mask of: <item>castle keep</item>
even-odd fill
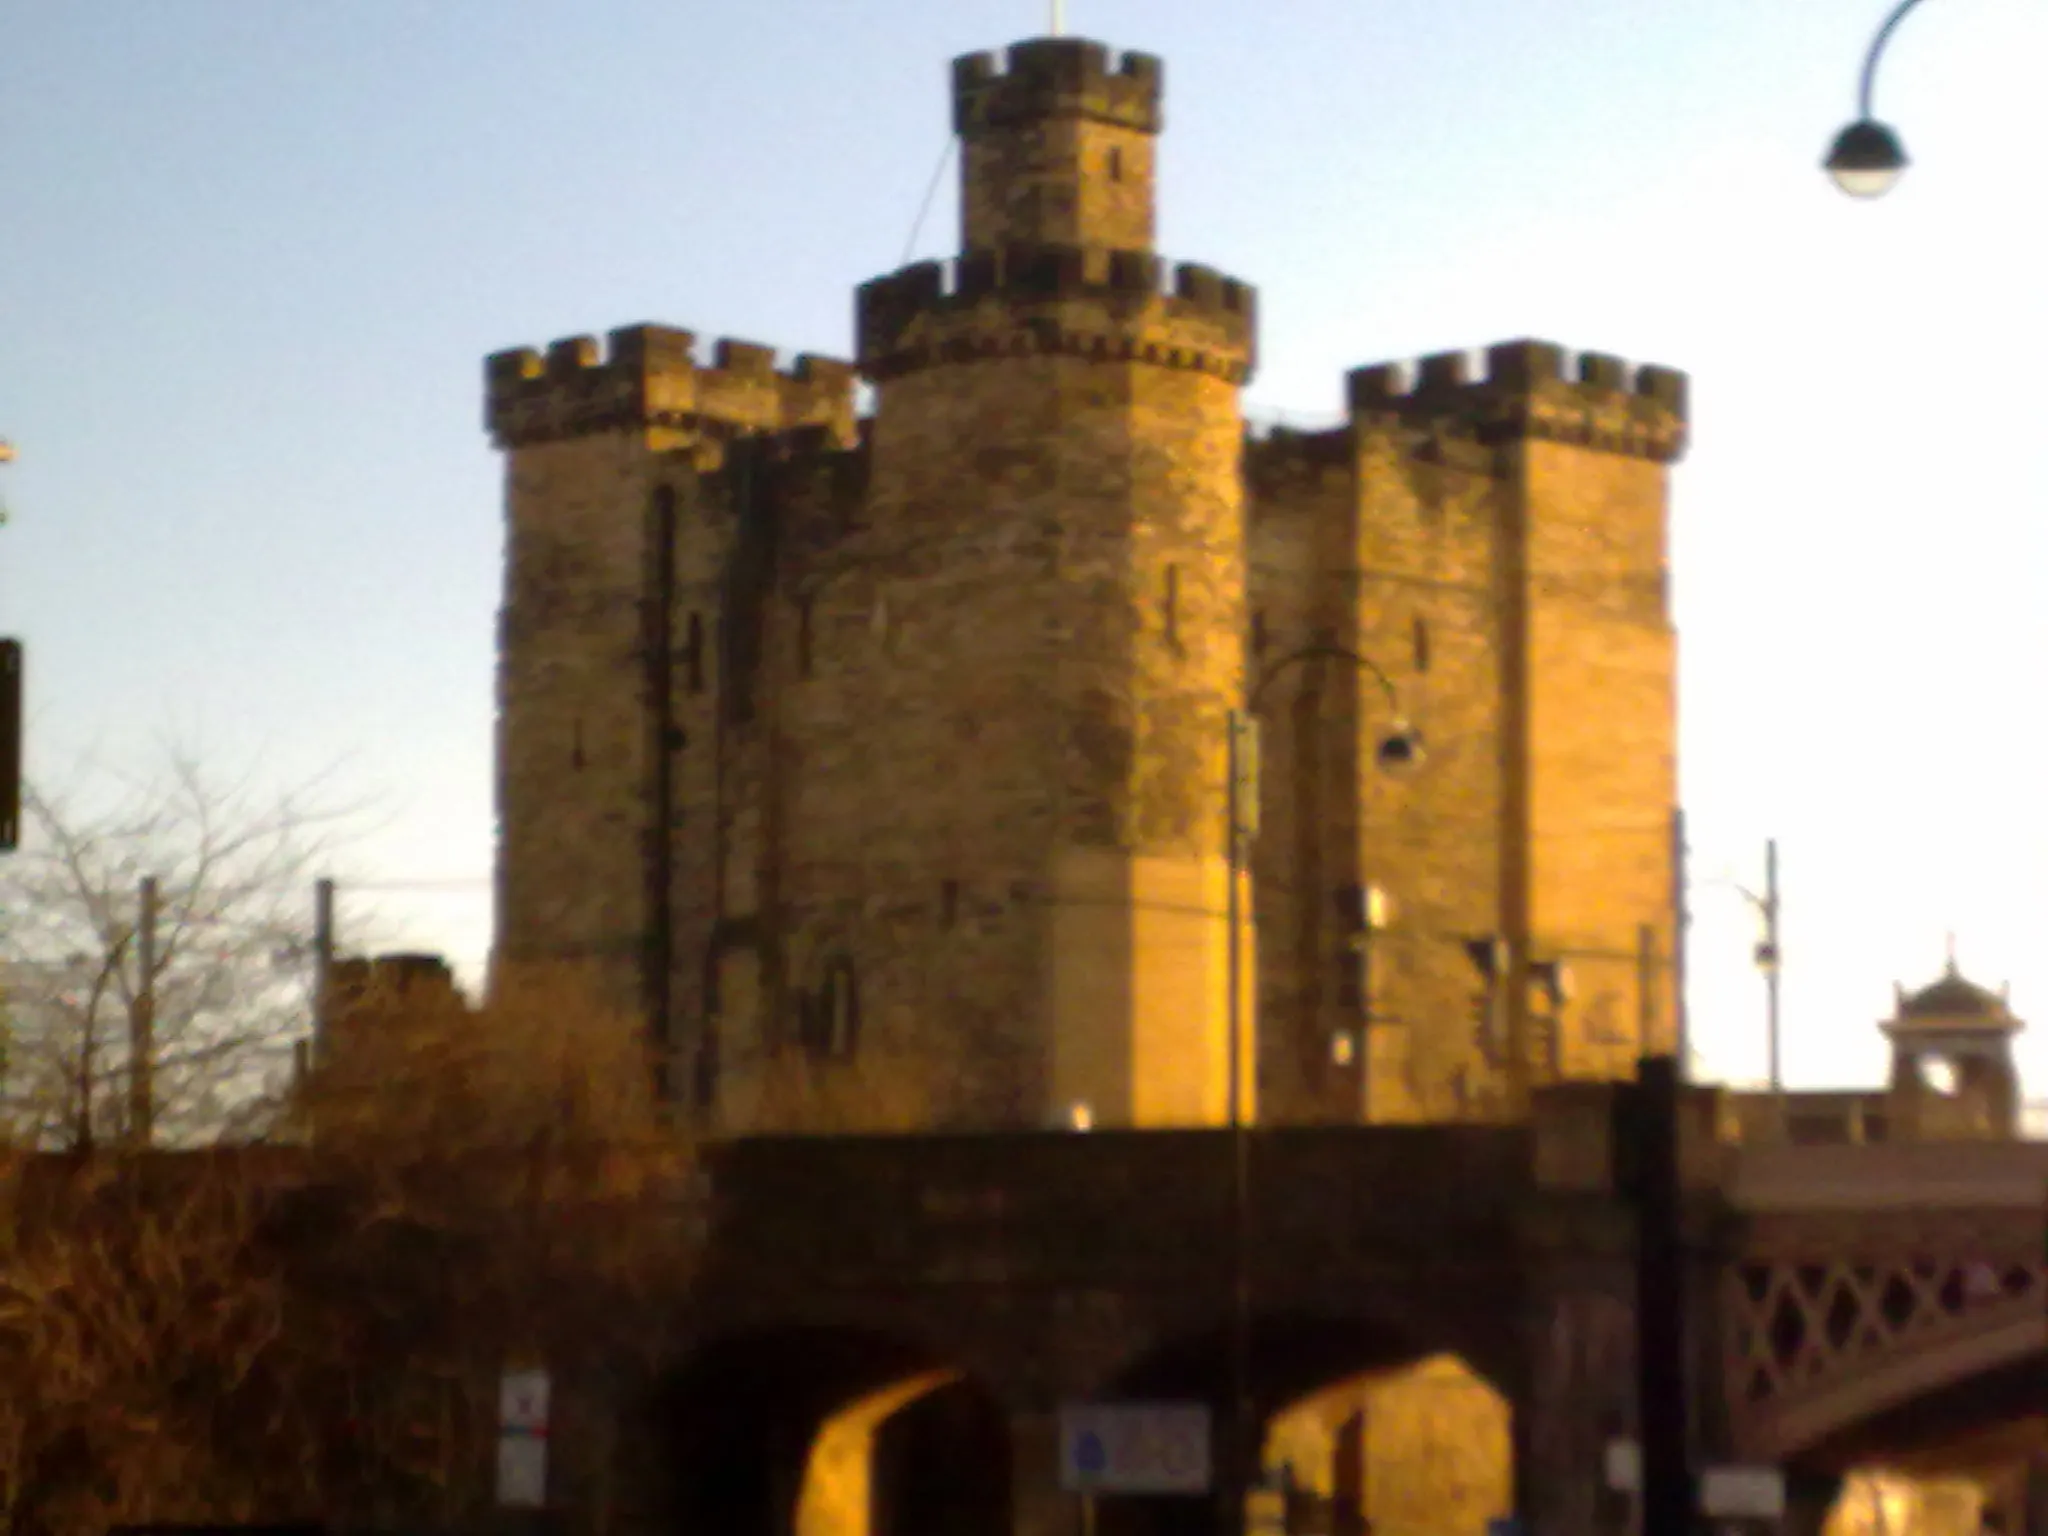
[[[921,1119],[945,1126],[1199,1125],[1227,1114],[1227,720],[1255,700],[1265,742],[1244,937],[1263,1121],[1512,1116],[1535,1083],[1625,1074],[1644,1045],[1671,1045],[1675,656],[1665,580],[1666,471],[1685,443],[1683,376],[1530,341],[1353,372],[1347,421],[1329,432],[1249,434],[1239,396],[1256,363],[1256,296],[1246,283],[1153,251],[1161,64],[1070,38],[957,60],[951,85],[962,175],[960,254],[873,279],[857,290],[855,359],[778,362],[770,349],[647,324],[489,359],[487,425],[507,460],[507,570],[500,630],[498,967],[570,963],[650,1020],[681,1096],[726,1128],[745,1129],[774,1073],[797,1062],[811,1083],[917,1077]],[[1419,772],[1379,773],[1373,746],[1397,722],[1377,667],[1429,748]]]

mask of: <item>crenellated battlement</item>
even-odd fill
[[[1348,425],[1308,430],[1275,424],[1258,430],[1248,421],[1244,444],[1243,474],[1246,487],[1258,495],[1275,495],[1287,490],[1322,484],[1334,476],[1349,476],[1356,456],[1353,435]]]
[[[877,380],[935,363],[1030,352],[1057,352],[1205,371],[1242,383],[1254,364],[1257,292],[1248,285],[1197,263],[1167,265],[1154,252],[1059,246],[1012,246],[1000,251],[970,251],[949,262],[924,261],[864,284],[857,293],[856,355],[861,373]]]
[[[696,337],[689,331],[644,323],[611,331],[603,347],[589,335],[557,340],[542,353],[528,347],[495,353],[486,362],[486,425],[498,447],[513,447],[615,431],[658,429],[725,436],[819,426],[851,440],[856,374],[850,363],[805,354],[782,370],[775,349],[740,340],[718,339],[708,366],[698,361]]]
[[[1652,365],[1634,366],[1617,357],[1596,353],[1571,354],[1554,343],[1524,340],[1494,345],[1476,356],[1463,351],[1434,354],[1410,363],[1389,363],[1356,369],[1348,375],[1348,401],[1353,420],[1387,415],[1411,422],[1456,425],[1489,443],[1528,437],[1578,444],[1604,451],[1671,463],[1684,453],[1688,418],[1687,377],[1682,372]]]
[[[965,138],[1053,117],[1087,118],[1156,134],[1163,126],[1163,65],[1157,57],[1135,52],[1114,55],[1101,43],[1069,38],[1045,38],[1013,45],[1001,59],[991,53],[975,53],[954,60],[954,130]]]

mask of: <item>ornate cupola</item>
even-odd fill
[[[1911,993],[1896,987],[1895,1016],[1881,1025],[1893,1048],[1891,1094],[1901,1134],[1910,1139],[2007,1139],[2017,1135],[2019,1092],[2011,1040],[2026,1026],[2011,1011],[2008,987],[1995,992],[1966,979],[1958,969],[1952,937],[1944,972],[1936,981]]]

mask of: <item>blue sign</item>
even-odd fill
[[[1065,1491],[1082,1494],[1182,1496],[1209,1492],[1211,1485],[1211,1429],[1209,1409],[1202,1403],[1093,1403],[1063,1405],[1060,1414],[1060,1482]]]
[[[1096,1475],[1105,1471],[1109,1463],[1107,1449],[1100,1434],[1090,1431],[1083,1431],[1076,1436],[1072,1450],[1073,1462],[1076,1470],[1085,1474]]]

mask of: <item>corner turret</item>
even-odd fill
[[[556,340],[543,354],[528,347],[494,353],[486,362],[486,426],[498,448],[513,449],[622,431],[656,434],[664,447],[697,440],[825,426],[844,442],[853,438],[854,372],[846,363],[806,354],[797,357],[789,371],[779,371],[774,348],[719,338],[709,367],[698,363],[693,332],[644,323],[611,331],[604,351],[592,336]]]
[[[954,63],[954,126],[962,140],[962,248],[971,252],[1021,244],[1151,249],[1155,235],[1155,140],[1162,126],[1162,68],[1159,59],[1135,52],[1116,57],[1101,43],[1055,37],[1016,44],[1001,62],[986,52],[961,57]]]
[[[1958,969],[1952,940],[1943,976],[1911,994],[1897,986],[1895,1016],[1881,1025],[1892,1046],[1891,1098],[1902,1135],[1913,1140],[1990,1138],[2011,1139],[2019,1133],[2019,1085],[2012,1040],[2025,1026],[2011,1011],[2008,989],[1995,992],[1970,982]]]

